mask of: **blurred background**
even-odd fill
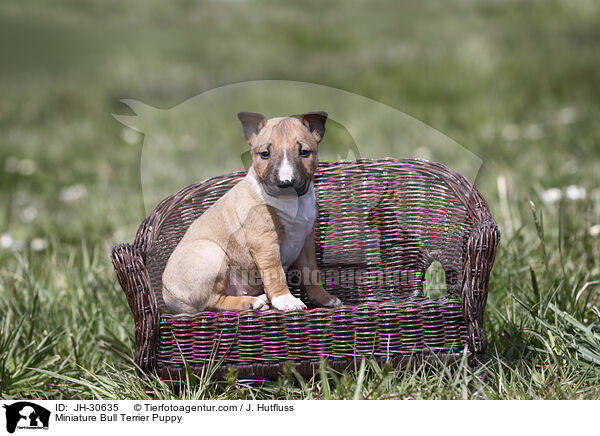
[[[341,89],[384,103],[432,126],[482,158],[485,167],[478,183],[499,219],[512,230],[522,222],[516,211],[500,210],[502,200],[513,206],[526,198],[536,199],[550,188],[584,187],[588,195],[598,195],[600,55],[599,3],[592,0],[512,1],[439,1],[309,2],[213,1],[181,1],[167,4],[159,1],[68,1],[46,2],[5,0],[0,7],[0,161],[2,246],[38,248],[52,243],[79,245],[83,240],[109,248],[113,243],[128,240],[143,217],[139,166],[143,137],[115,120],[111,114],[132,114],[121,98],[132,98],[165,110],[205,91],[236,82],[269,79],[304,81]],[[342,134],[330,128],[324,145],[334,148]]]
[[[491,309],[511,305],[509,294],[528,291],[531,270],[547,275],[550,265],[567,269],[567,277],[577,277],[577,286],[600,278],[600,25],[600,3],[594,0],[467,0],[437,1],[353,0],[268,2],[256,0],[201,1],[116,0],[56,1],[4,0],[0,3],[0,271],[5,313],[18,319],[36,299],[61,305],[79,294],[82,304],[92,298],[117,301],[113,309],[106,309],[96,333],[109,325],[117,337],[131,338],[132,323],[108,258],[114,243],[131,241],[141,220],[145,217],[140,174],[143,135],[117,121],[111,114],[133,115],[131,108],[120,99],[134,99],[165,110],[208,90],[242,81],[276,79],[307,82],[347,91],[380,102],[424,122],[479,157],[483,164],[476,180],[502,230],[503,238],[492,280]],[[84,309],[76,309],[64,323],[57,311],[55,327],[82,339],[74,326],[92,322]],[[323,145],[333,152],[347,150],[349,138],[343,127],[332,123]],[[495,344],[502,349],[501,317],[490,316],[489,329],[499,329]],[[31,290],[20,309],[9,301],[27,289]],[[90,352],[86,364],[89,369],[102,360],[102,353]],[[69,354],[70,340],[62,338],[63,356]],[[539,224],[536,228],[529,201],[534,203]],[[198,137],[182,138],[196,147]],[[540,232],[549,245],[540,245]]]

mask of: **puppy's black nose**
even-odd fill
[[[282,189],[285,188],[287,188],[293,186],[294,182],[294,180],[283,180],[285,181],[278,180],[277,182],[277,186]]]

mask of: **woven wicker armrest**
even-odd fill
[[[496,224],[491,218],[479,223],[473,230],[467,241],[464,260],[462,286],[460,295],[463,314],[467,327],[469,348],[471,352],[476,354],[485,352],[487,345],[487,341],[483,323],[483,318],[488,292],[489,279],[495,256],[496,248],[500,240],[500,233]]]
[[[487,342],[483,321],[488,292],[489,280],[495,257],[496,249],[500,241],[500,232],[492,216],[485,200],[474,185],[464,176],[438,163],[427,163],[435,168],[436,172],[453,193],[458,204],[465,209],[455,217],[460,218],[463,213],[463,238],[465,242],[462,251],[462,271],[454,271],[445,265],[448,293],[447,298],[459,300],[464,320],[467,330],[467,342],[470,353],[479,354],[486,352]],[[458,246],[457,241],[451,241],[449,246],[454,245]],[[454,222],[451,226],[458,226],[459,222]]]
[[[123,243],[114,247],[112,253],[112,261],[119,282],[126,295],[131,310],[133,314],[136,333],[136,352],[135,360],[142,370],[154,365],[155,346],[159,322],[159,312],[154,292],[151,290],[150,283],[144,262],[140,253],[127,243]]]

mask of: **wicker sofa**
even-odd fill
[[[324,357],[333,368],[345,368],[362,355],[393,362],[415,356],[456,357],[467,351],[477,357],[486,351],[486,337],[483,325],[489,278],[500,234],[485,201],[470,181],[441,164],[415,159],[388,159],[321,162],[315,176],[315,187],[319,209],[315,230],[317,259],[326,289],[341,299],[344,305],[337,308],[310,307],[306,311],[284,312],[273,310],[172,315],[166,312],[161,293],[161,275],[170,254],[193,220],[235,184],[246,173],[236,172],[187,186],[161,202],[142,223],[132,244],[114,246],[112,259],[118,279],[126,295],[135,321],[136,337],[136,362],[143,372],[155,372],[165,380],[183,377],[185,369],[183,357],[192,370],[199,373],[219,361],[218,373],[234,367],[242,377],[260,378],[276,376],[286,362],[292,361],[299,373],[310,375]],[[435,299],[424,296],[423,285],[427,268],[435,261],[440,262],[445,272],[446,296]],[[306,302],[305,296],[294,284],[293,276],[288,278],[292,292]]]

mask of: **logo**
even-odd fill
[[[4,405],[6,417],[6,428],[9,433],[14,433],[16,429],[48,429],[50,416],[51,412],[43,407],[31,402],[23,401],[8,405]]]

